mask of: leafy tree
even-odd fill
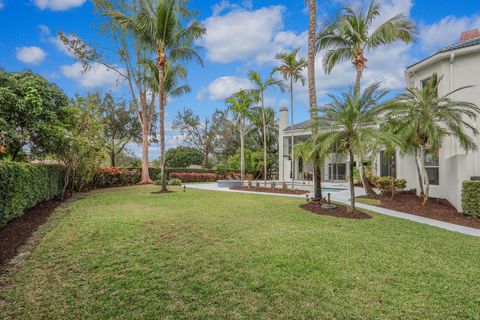
[[[319,110],[325,114],[325,118],[321,123],[321,129],[315,138],[314,150],[321,154],[327,154],[336,148],[339,152],[345,152],[349,158],[350,172],[349,176],[351,199],[351,209],[355,211],[355,198],[353,173],[355,157],[362,145],[362,141],[369,140],[377,140],[381,139],[384,133],[374,126],[382,109],[379,105],[379,101],[386,95],[386,91],[379,90],[379,84],[377,83],[365,89],[361,96],[354,93],[344,93],[339,96],[329,95],[331,101],[323,108]]]
[[[316,56],[315,44],[317,28],[317,11],[316,0],[308,0],[309,8],[309,22],[307,60],[308,79],[309,101],[310,116],[312,135],[316,136],[318,132],[318,114],[315,79],[315,54]],[[322,199],[321,179],[320,162],[320,155],[314,152],[312,155],[312,160],[314,180],[314,199]]]
[[[199,116],[194,113],[192,109],[188,108],[183,110],[183,112],[178,112],[174,121],[173,122],[173,129],[178,130],[183,137],[186,143],[191,147],[199,151],[203,156],[203,164],[205,168],[210,168],[209,157],[214,151],[217,141],[218,122],[214,121],[216,118],[209,119],[207,116],[203,122],[202,122]]]
[[[238,124],[235,119],[235,115],[228,109],[224,110],[217,109],[212,116],[212,121],[217,124],[216,126],[217,136],[214,149],[213,156],[215,160],[220,162],[224,162],[239,149],[241,144],[239,131]]]
[[[294,131],[293,127],[294,123],[294,106],[293,89],[294,83],[300,82],[304,87],[305,83],[305,78],[303,75],[303,71],[307,66],[307,62],[302,58],[297,61],[297,56],[299,49],[298,47],[291,52],[287,53],[280,53],[276,55],[276,59],[280,61],[281,65],[275,68],[274,67],[274,72],[277,72],[281,74],[283,78],[289,82],[290,93],[291,113],[291,140],[292,148],[291,152],[292,164],[292,172],[295,172],[294,149],[295,148],[294,141]],[[292,188],[295,189],[295,177],[292,173]]]
[[[244,149],[244,161],[245,171],[251,173],[258,173],[262,174],[263,170],[263,155],[262,151],[255,151],[248,149]],[[226,163],[227,169],[232,170],[239,170],[241,167],[241,150],[237,150],[235,154],[229,157]]]
[[[267,127],[266,129],[267,124],[265,104],[265,93],[276,88],[281,90],[283,93],[283,84],[280,80],[274,79],[271,74],[264,80],[259,73],[255,71],[250,71],[248,75],[249,79],[253,84],[255,88],[250,91],[255,100],[255,102],[260,103],[260,107],[258,110],[257,115],[260,116],[261,121],[262,125],[262,134],[264,157],[264,171],[263,169],[264,177],[264,185],[266,188],[267,172]]]
[[[127,144],[133,141],[141,141],[141,136],[142,132],[141,127],[134,112],[130,108],[124,100],[115,99],[111,93],[107,93],[102,96],[99,92],[88,96],[89,102],[95,106],[95,110],[101,122],[106,143],[106,147],[110,160],[110,164],[113,168],[117,165],[116,161],[116,157],[124,151]]]
[[[462,148],[466,150],[475,150],[477,147],[474,141],[466,132],[470,131],[475,137],[478,133],[477,127],[467,119],[475,121],[480,112],[480,107],[470,102],[456,100],[452,98],[455,93],[472,87],[461,87],[442,96],[438,95],[438,88],[442,79],[434,74],[422,89],[412,88],[397,97],[396,102],[391,110],[390,115],[400,124],[403,136],[410,140],[411,144],[415,149],[415,158],[420,181],[424,206],[428,200],[429,194],[429,181],[425,163],[427,153],[436,153],[445,137],[450,136],[457,140]]]
[[[374,50],[381,46],[389,44],[400,40],[407,44],[413,41],[416,29],[414,23],[407,19],[403,13],[397,15],[389,19],[374,30],[371,30],[372,25],[376,18],[380,17],[380,6],[375,0],[371,0],[370,4],[366,11],[363,4],[354,8],[348,7],[343,7],[343,12],[334,23],[328,26],[318,35],[316,45],[317,50],[328,49],[324,58],[324,66],[325,72],[329,74],[336,65],[342,62],[348,61],[352,62],[356,70],[355,93],[360,95],[360,81],[368,60],[365,55],[365,52]]]
[[[241,180],[243,181],[245,177],[245,139],[247,127],[246,126],[246,122],[251,114],[251,108],[254,102],[250,94],[246,91],[243,90],[229,97],[226,102],[228,109],[232,111],[240,134],[240,160]]]
[[[29,72],[9,73],[0,69],[0,144],[5,150],[0,156],[9,158],[13,160],[18,160],[26,146],[34,156],[41,157],[50,153],[55,149],[55,141],[64,134],[64,121],[68,115],[67,108],[68,99],[61,89],[41,76]]]
[[[191,147],[180,146],[173,148],[167,150],[165,155],[167,160],[165,162],[167,167],[174,168],[186,168],[193,165],[202,165],[203,161],[204,161],[203,154],[196,149]]]
[[[139,0],[139,4],[138,13],[133,16],[127,16],[120,12],[113,10],[109,10],[109,15],[115,19],[120,25],[132,31],[150,48],[156,53],[156,60],[158,72],[158,82],[160,130],[160,152],[162,161],[161,170],[162,191],[167,191],[167,183],[165,175],[165,104],[166,100],[165,83],[165,69],[169,61],[189,61],[193,59],[202,64],[201,58],[194,48],[194,42],[205,34],[205,30],[201,24],[197,21],[192,21],[190,16],[186,16],[181,13],[184,6],[184,2],[176,0],[166,1],[157,1],[153,3],[149,0]],[[189,23],[186,27],[182,23],[187,19]]]

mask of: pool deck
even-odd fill
[[[412,221],[459,233],[476,237],[480,237],[480,229],[473,228],[449,223],[402,212],[359,203],[355,204],[359,208],[364,209],[385,215],[398,218]],[[230,192],[271,196],[306,198],[306,195],[296,195],[260,192],[246,191],[232,190],[228,188],[222,188],[217,186],[217,184],[186,184],[187,189],[188,188],[224,192]],[[330,193],[332,201],[348,205],[350,202],[350,194],[348,189]],[[322,186],[327,189],[332,188],[345,188],[349,186],[343,183],[342,183],[323,183]],[[363,188],[355,187],[355,192],[357,196],[365,195]]]

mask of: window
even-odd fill
[[[291,149],[290,144],[291,137],[284,137],[283,142],[283,156],[286,158],[290,158],[291,156]]]
[[[439,157],[438,152],[437,152],[433,154],[431,153],[427,153],[425,157],[425,164],[429,182],[432,185],[439,185]]]

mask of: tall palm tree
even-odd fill
[[[312,132],[312,136],[316,136],[318,132],[318,115],[316,91],[315,76],[315,59],[316,51],[315,44],[316,40],[317,18],[316,0],[308,0],[309,4],[309,20],[308,43],[307,65],[308,73],[309,103]],[[320,161],[320,155],[314,153],[312,156],[312,160],[314,180],[314,199],[318,200],[322,200]]]
[[[296,188],[295,187],[295,164],[294,149],[295,145],[294,140],[294,110],[293,87],[294,83],[301,82],[302,86],[306,85],[305,84],[305,78],[302,72],[306,68],[307,64],[306,60],[302,58],[298,60],[297,55],[300,49],[301,48],[297,48],[292,51],[288,53],[278,53],[275,58],[281,62],[280,66],[274,67],[274,72],[277,72],[281,74],[283,78],[289,82],[290,95],[291,115],[291,142],[292,148],[291,152],[292,166],[292,189]]]
[[[324,59],[324,68],[326,73],[330,74],[333,68],[340,63],[347,61],[351,61],[356,69],[355,87],[355,93],[360,95],[360,83],[364,69],[368,60],[365,55],[366,52],[377,48],[400,40],[407,44],[414,40],[416,29],[414,23],[406,18],[405,14],[401,13],[389,19],[374,30],[370,30],[375,19],[379,17],[381,7],[375,0],[371,0],[370,4],[366,11],[362,1],[362,5],[354,8],[348,7],[343,7],[343,12],[334,23],[326,27],[323,32],[318,34],[316,42],[316,47],[317,51],[327,49]]]
[[[123,27],[131,30],[147,45],[156,53],[156,62],[158,70],[159,116],[160,123],[159,127],[160,131],[160,146],[162,186],[162,191],[167,191],[165,175],[165,88],[165,69],[169,61],[185,61],[196,60],[198,63],[203,64],[201,58],[194,48],[194,41],[202,37],[206,32],[203,26],[197,21],[191,21],[187,26],[183,25],[184,20],[188,20],[188,16],[183,14],[184,9],[184,2],[177,0],[171,0],[167,1],[161,0],[153,2],[150,0],[140,0],[138,14],[132,17],[127,16],[113,9],[108,13]]]
[[[358,147],[366,139],[373,140],[377,140],[382,138],[383,133],[377,128],[375,124],[382,109],[378,105],[380,100],[384,98],[387,92],[379,89],[379,84],[377,83],[366,88],[362,94],[358,95],[353,92],[349,93],[344,93],[339,96],[329,95],[331,101],[320,111],[325,113],[324,120],[320,121],[319,132],[315,139],[314,151],[324,154],[331,152],[336,147],[338,151],[347,153],[349,160],[349,179],[351,199],[351,209],[355,211],[355,194],[354,187],[353,172],[355,157],[358,153]]]
[[[470,131],[475,136],[479,133],[474,124],[470,123],[468,119],[475,121],[480,112],[480,108],[473,103],[455,100],[451,97],[458,92],[472,87],[461,87],[442,96],[438,95],[438,87],[442,79],[434,74],[421,89],[413,88],[398,96],[395,106],[390,113],[403,129],[405,136],[410,137],[416,150],[415,157],[421,190],[423,190],[423,206],[429,199],[429,181],[425,163],[427,153],[437,153],[444,138],[449,135],[459,141],[460,146],[466,150],[475,150],[477,146],[466,131]]]
[[[241,177],[242,183],[245,178],[245,145],[246,125],[246,121],[249,116],[254,102],[250,94],[247,91],[243,90],[236,93],[227,99],[226,102],[228,109],[233,112],[234,119],[237,124],[239,130],[240,136],[240,140],[241,158],[240,156]]]
[[[266,124],[265,97],[265,93],[276,88],[281,90],[283,92],[284,89],[283,84],[280,80],[274,79],[271,73],[264,81],[258,72],[254,71],[250,71],[248,74],[249,79],[253,84],[255,86],[254,89],[250,90],[256,101],[260,103],[261,110],[261,114],[263,130],[263,140],[264,162],[264,185],[266,188],[267,182],[267,135]]]
[[[365,55],[367,51],[371,51],[383,45],[386,45],[400,40],[407,44],[413,41],[416,28],[414,24],[406,18],[405,14],[399,14],[386,21],[373,31],[371,31],[372,24],[380,14],[380,5],[372,0],[366,11],[362,1],[362,5],[354,8],[348,7],[343,8],[343,12],[334,23],[326,27],[323,32],[319,33],[317,37],[316,44],[317,51],[328,49],[323,60],[325,72],[329,75],[334,67],[339,64],[346,61],[351,61],[354,66],[356,71],[355,84],[355,93],[360,95],[361,81],[362,75],[368,60]],[[362,183],[367,194],[372,195],[374,191],[366,179],[365,169],[363,165],[363,159],[360,159],[359,164],[360,174],[362,178]]]

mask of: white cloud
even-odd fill
[[[277,51],[283,51],[299,45],[304,35],[298,35],[293,32],[287,32],[283,31],[283,14],[286,8],[282,6],[272,6],[258,9],[253,11],[242,8],[234,8],[229,12],[223,15],[214,15],[208,18],[204,23],[207,30],[207,35],[199,43],[206,47],[208,59],[214,62],[227,63],[235,61],[253,61],[258,64],[260,64],[273,61],[274,56]],[[227,8],[231,8],[228,2],[221,2],[215,13],[221,12]]]
[[[461,32],[480,27],[480,15],[474,15],[476,16],[464,17],[460,17],[448,16],[436,23],[430,25],[422,24],[420,26],[420,40],[421,49],[427,52],[432,52],[442,47],[455,43],[459,41]]]
[[[32,47],[25,47],[17,48],[16,51],[16,58],[20,61],[27,64],[36,65],[42,63],[46,56],[46,53],[41,48],[34,46],[30,46]]]
[[[71,57],[75,57],[74,56],[68,49],[60,38],[59,36],[52,36],[49,27],[45,25],[39,25],[41,41],[52,44],[60,51],[65,54]]]
[[[212,13],[215,17],[216,16],[222,13],[226,10],[238,9],[243,8],[247,9],[251,9],[253,5],[251,0],[245,0],[240,4],[234,4],[227,0],[222,0],[222,1],[216,4],[212,7]]]
[[[225,76],[216,79],[212,82],[205,88],[202,88],[196,98],[202,101],[207,95],[210,100],[223,100],[229,97],[233,94],[243,89],[252,89],[252,83],[248,79],[232,76]]]
[[[34,4],[40,9],[42,10],[49,9],[53,11],[65,11],[73,8],[82,6],[86,1],[87,0],[33,0]]]
[[[81,86],[85,88],[98,88],[102,87],[113,88],[120,86],[122,83],[122,79],[115,71],[111,70],[104,66],[95,62],[87,72],[83,72],[83,67],[81,63],[78,62],[70,65],[63,65],[60,69],[62,74],[67,78],[75,81]],[[120,68],[123,72],[126,70]]]

